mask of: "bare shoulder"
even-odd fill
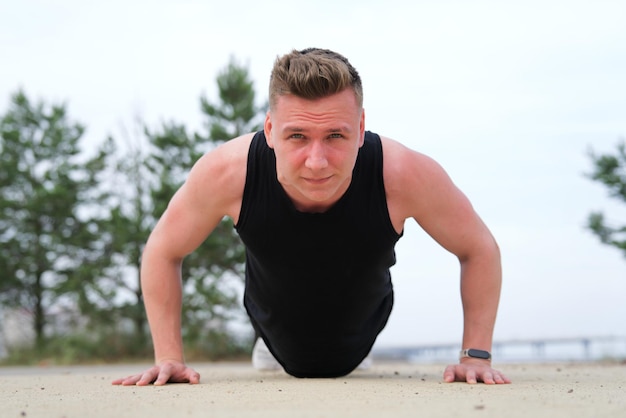
[[[473,208],[471,203],[460,189],[456,186],[443,168],[431,158],[388,138],[383,138],[383,173],[389,213],[396,231],[401,231],[406,219],[412,218],[432,237],[442,246],[459,257],[466,257],[479,251],[494,251],[495,240],[488,229]]]
[[[156,249],[164,257],[180,259],[195,250],[214,229],[225,216],[229,216],[236,222],[240,209],[246,174],[248,150],[253,134],[249,134],[232,140],[207,153],[196,162],[185,182],[174,195],[151,234],[146,247]]]
[[[215,208],[220,208],[224,211],[223,215],[237,219],[246,177],[248,152],[254,133],[250,133],[233,139],[222,144],[199,159],[192,169],[184,186],[188,195],[194,199],[196,205],[205,207],[209,204]]]
[[[440,181],[449,179],[443,168],[434,160],[427,155],[411,149],[397,141],[386,137],[381,137],[383,149],[383,161],[385,185],[388,193],[392,192],[404,194],[418,191],[436,184]]]
[[[421,213],[428,210],[427,203],[433,201],[433,196],[455,189],[449,177],[443,168],[435,160],[424,154],[411,149],[397,141],[390,138],[381,136],[383,151],[383,175],[389,210],[392,220],[398,231],[402,229],[398,227],[403,224],[404,220],[410,217],[419,218]]]

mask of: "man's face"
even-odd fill
[[[306,212],[321,212],[330,208],[345,192],[349,186],[358,151],[364,141],[364,111],[358,104],[351,89],[347,89],[334,95],[320,99],[308,100],[290,95],[280,96],[271,111],[267,114],[264,127],[268,145],[275,150],[277,178],[298,210]]]

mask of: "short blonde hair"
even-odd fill
[[[278,97],[291,94],[306,99],[317,99],[341,92],[347,88],[351,88],[354,92],[358,104],[361,108],[363,104],[363,93],[361,79],[357,71],[346,58],[335,52],[325,49],[310,48],[300,51],[294,50],[290,53],[276,59],[270,78],[269,93],[269,101],[270,109],[275,106]]]

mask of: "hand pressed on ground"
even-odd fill
[[[511,383],[511,380],[497,370],[492,368],[489,362],[487,362],[480,360],[467,360],[457,364],[447,366],[444,372],[444,381],[448,383],[455,382],[466,382],[470,384],[474,384],[478,382],[482,382],[486,384],[506,384]]]
[[[180,361],[164,361],[139,374],[129,376],[112,381],[112,385],[117,385],[128,386],[132,385],[143,386],[151,384],[158,386],[168,383],[181,383],[198,384],[200,379],[200,374]]]

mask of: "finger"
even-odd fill
[[[198,372],[194,371],[190,371],[189,382],[191,384],[199,384],[200,379],[200,375]]]
[[[137,375],[139,376],[130,377],[124,380],[122,383],[123,386],[131,386],[136,385],[139,380],[141,379],[141,375]]]
[[[111,382],[112,385],[121,385],[124,380],[128,378],[118,378],[120,379],[116,379]]]
[[[511,380],[504,375],[500,374],[498,374],[497,376],[496,374],[495,380],[497,384],[507,384],[511,383]]]
[[[112,382],[113,385],[124,385],[122,386],[134,385],[139,379],[141,375],[135,375],[131,376],[128,376],[124,378],[117,379],[113,381]]]
[[[158,372],[158,368],[151,368],[142,374],[140,378],[134,383],[138,386],[144,386],[149,384],[155,381]]]
[[[470,384],[475,384],[477,383],[477,379],[476,372],[473,370],[471,369],[466,372],[466,382]]]
[[[487,371],[482,374],[482,380],[484,384],[495,384],[495,382],[494,377],[492,373]]]
[[[451,383],[455,381],[456,379],[456,367],[452,365],[451,366],[447,366],[444,372],[444,381],[447,383]]]
[[[162,365],[158,373],[158,375],[154,383],[155,386],[159,386],[164,385],[169,381],[172,376],[172,366],[168,364],[164,364],[166,365]]]

